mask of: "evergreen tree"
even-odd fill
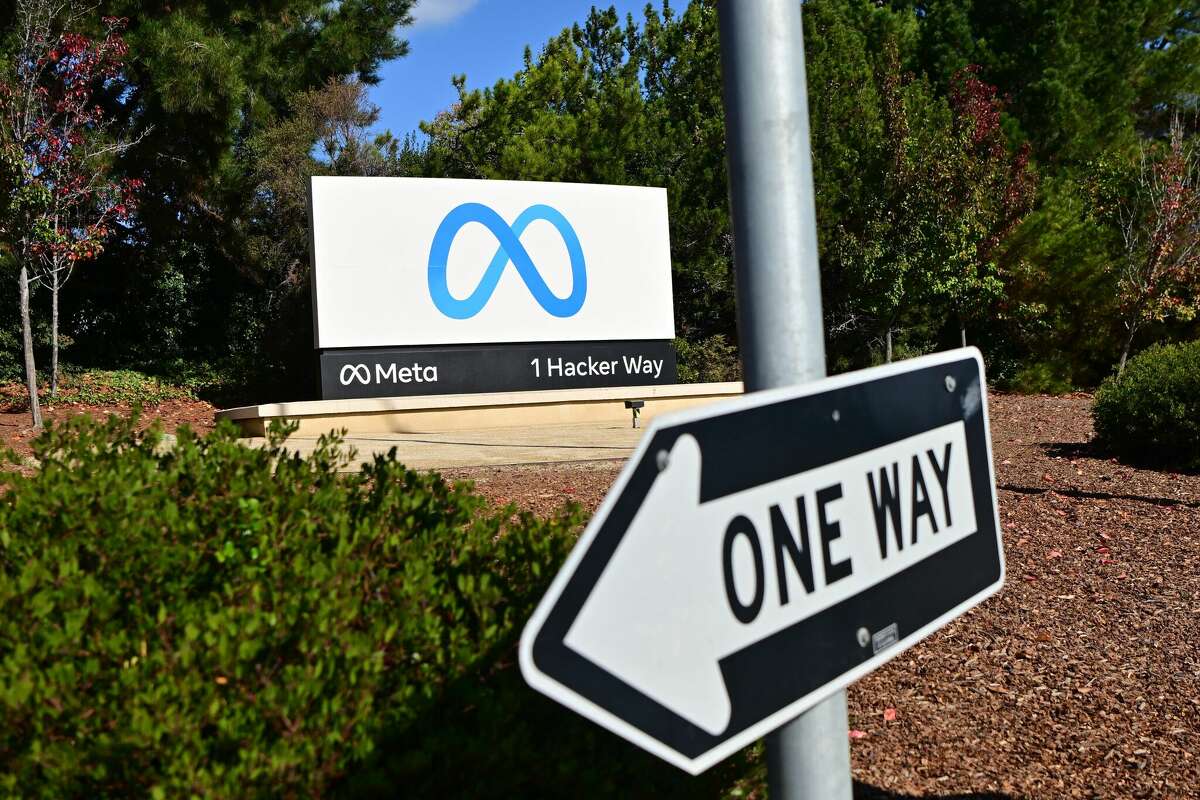
[[[100,28],[103,14],[127,18],[128,58],[120,77],[125,91],[109,99],[107,110],[137,143],[114,164],[116,175],[141,181],[144,188],[135,226],[101,256],[95,269],[73,282],[64,301],[70,315],[65,325],[88,328],[94,335],[74,345],[72,358],[146,367],[170,358],[214,359],[234,355],[251,361],[275,324],[262,316],[268,308],[254,259],[248,257],[258,181],[248,150],[254,137],[290,116],[296,95],[321,87],[330,79],[352,78],[368,85],[377,81],[379,65],[408,51],[399,34],[414,0],[276,0],[266,3],[184,0],[167,4],[109,0],[90,10],[82,31]],[[0,15],[0,41],[13,42],[9,21]]]
[[[1032,144],[1037,160],[1044,164],[1081,165],[1109,148],[1134,146],[1137,132],[1160,133],[1166,130],[1165,110],[1196,102],[1200,90],[1200,4],[1193,0],[1015,0],[1000,3],[984,0],[893,0],[892,7],[919,18],[921,34],[917,55],[923,68],[948,93],[954,74],[971,63],[981,65],[980,78],[998,87],[1013,120]]]

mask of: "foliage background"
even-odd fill
[[[67,360],[81,366],[215,376],[209,391],[245,401],[313,396],[315,389],[303,186],[312,174],[406,175],[613,182],[665,186],[669,193],[677,326],[683,376],[735,375],[737,342],[716,13],[713,0],[694,0],[685,6],[651,3],[639,19],[599,8],[561,35],[527,49],[523,68],[512,77],[480,89],[458,77],[459,101],[414,132],[378,136],[365,90],[384,61],[403,56],[410,0],[143,3],[112,0],[94,8],[96,30],[103,14],[128,18],[128,84],[109,109],[140,142],[118,164],[120,175],[145,181],[146,191],[135,222],[68,286],[63,301]],[[1122,345],[1114,265],[1121,255],[1118,231],[1098,206],[1098,193],[1135,168],[1140,145],[1163,140],[1171,115],[1179,114],[1193,144],[1200,124],[1200,5],[1194,0],[1012,0],[807,0],[805,18],[819,232],[831,370],[856,367],[885,359],[889,338],[896,356],[958,345],[962,331],[985,351],[995,380],[1035,391],[1094,385],[1111,370]],[[12,292],[0,295],[0,377],[12,377],[18,365]],[[1163,319],[1140,332],[1134,346],[1200,336],[1198,322]],[[0,54],[12,50],[12,23],[0,22]]]

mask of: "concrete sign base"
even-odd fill
[[[416,433],[588,422],[633,422],[626,400],[643,400],[640,417],[645,422],[664,412],[682,410],[740,395],[743,390],[741,382],[723,383],[658,385],[538,391],[311,401],[257,405],[219,411],[216,417],[236,423],[246,436],[262,436],[272,419],[287,419],[299,422],[298,436],[313,436],[345,428],[350,433]]]

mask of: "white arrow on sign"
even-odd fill
[[[702,456],[698,440],[686,433],[677,439],[660,474],[566,636],[567,646],[710,734],[719,735],[730,724],[731,704],[720,669],[721,659],[867,589],[976,531],[963,422],[955,422],[829,465],[700,504],[699,492]]]

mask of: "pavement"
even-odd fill
[[[376,433],[347,436],[345,445],[357,452],[347,470],[358,471],[360,465],[395,447],[400,461],[410,468],[439,470],[485,466],[541,464],[578,462],[624,461],[631,455],[645,429],[632,429],[629,424],[608,422],[543,425],[434,433]],[[317,442],[317,437],[292,436],[285,443],[288,450],[306,455],[313,450]],[[260,446],[266,441],[259,436],[243,441],[253,446]]]

